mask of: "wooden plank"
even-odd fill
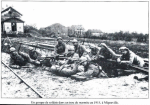
[[[47,49],[53,51],[54,51],[54,48],[50,47],[52,48],[48,47],[40,46],[36,44],[34,44],[22,43],[22,44],[34,47],[43,49]]]
[[[138,70],[143,71],[148,73],[149,71],[149,69],[144,68],[136,66],[137,65],[130,65],[130,67],[131,67]],[[113,62],[117,62],[114,60],[109,59],[109,60],[106,61]]]
[[[143,71],[149,73],[149,69],[144,69],[144,68],[133,65],[130,66],[141,71]]]
[[[49,47],[54,48],[56,46],[52,45],[44,44],[38,43],[38,45],[46,47]]]

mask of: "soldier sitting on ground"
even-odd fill
[[[89,54],[91,58],[91,60],[95,60],[93,61],[98,60],[99,53],[101,48],[93,44],[89,44],[89,47],[91,50]]]
[[[76,39],[73,39],[72,42],[75,48],[75,52],[79,54],[79,58],[80,57],[85,53],[87,53],[87,52],[86,48],[82,45],[80,45]]]
[[[79,59],[81,60],[81,65],[85,66],[84,67],[84,71],[77,73],[76,74],[71,76],[73,79],[86,79],[94,77],[102,77],[107,76],[103,73],[105,72],[102,72],[102,70],[101,66],[100,66],[95,63],[91,62],[89,58],[85,56],[83,56]]]
[[[15,48],[13,47],[11,47],[10,50],[10,61],[9,66],[12,68],[21,68],[22,66],[26,66],[27,63],[31,63],[35,65],[40,65],[40,62],[35,60],[31,59],[29,55],[25,53],[21,52],[17,52]]]
[[[54,56],[56,56],[56,60],[58,60],[58,57],[61,56],[65,56],[68,52],[66,45],[63,41],[61,37],[59,37],[58,36],[57,41],[58,42],[54,49]]]
[[[68,47],[69,54],[70,56],[61,66],[57,65],[53,65],[51,68],[51,72],[55,73],[55,74],[63,76],[67,76],[67,77],[77,73],[78,71],[77,66],[78,68],[76,61],[78,61],[79,57],[80,56],[76,53],[75,53],[73,45],[72,47],[71,45],[69,49]]]

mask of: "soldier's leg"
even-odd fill
[[[65,76],[70,76],[76,74],[78,72],[77,67],[77,65],[75,64],[73,64],[68,67],[64,67],[59,70],[60,75]]]
[[[80,65],[77,67],[78,71],[79,72],[84,72],[84,66],[82,65]]]
[[[19,56],[20,55],[28,62],[30,62],[30,58],[31,59],[29,55],[28,54],[23,52],[19,52]]]
[[[30,57],[27,53],[21,52],[19,53],[25,60],[26,61],[35,65],[40,65],[40,62],[32,59]]]

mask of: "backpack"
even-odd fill
[[[36,60],[38,56],[38,52],[35,50],[33,49],[29,51],[29,55],[31,59]]]

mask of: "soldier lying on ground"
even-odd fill
[[[80,64],[84,66],[84,71],[77,73],[76,74],[71,76],[71,77],[75,79],[82,78],[84,77],[85,78],[100,77],[102,77],[107,76],[103,73],[105,72],[102,72],[102,70],[101,66],[100,66],[95,63],[94,63],[87,58],[86,56],[83,56],[79,59],[83,62]]]
[[[119,50],[121,51],[122,55],[122,56],[117,59],[117,62],[121,64],[122,68],[123,67],[127,65],[133,65],[131,64],[138,65],[140,67],[144,67],[145,65],[144,59],[137,55],[126,47],[120,47]]]
[[[55,73],[55,74],[63,76],[67,76],[67,77],[77,73],[78,71],[77,66],[78,68],[76,61],[78,61],[79,57],[80,56],[76,53],[75,53],[73,45],[72,48],[70,45],[70,48],[68,48],[69,53],[70,57],[62,64],[60,65],[62,66],[57,65],[53,65],[50,70],[51,70],[51,72]]]
[[[24,66],[28,63],[31,63],[35,65],[40,65],[40,62],[35,60],[31,59],[29,55],[25,53],[21,52],[17,52],[15,48],[13,47],[11,47],[10,50],[10,61],[9,66],[12,68],[21,68],[19,67]]]
[[[114,62],[109,62],[109,60],[112,61],[110,60],[114,61],[112,60],[116,61],[118,57],[122,56],[118,54],[117,54],[110,48],[104,43],[102,43],[101,42],[100,47],[94,46],[90,46],[91,50],[92,59],[91,57],[92,61],[93,59],[93,62],[98,63],[103,69],[107,74],[109,77],[116,76],[118,76],[116,69],[116,65],[118,65]],[[94,49],[97,49],[97,52],[96,50],[94,51]],[[92,52],[94,52],[96,53],[92,53]]]
[[[101,46],[103,46],[108,50],[111,55],[111,59],[113,60],[117,60],[118,63],[123,64],[130,64],[131,65],[132,64],[137,65],[141,67],[144,67],[145,65],[144,59],[137,55],[126,47],[120,47],[119,50],[121,51],[122,55],[118,54],[117,54],[104,43],[101,43]]]
[[[105,44],[103,43],[101,43],[101,46],[104,46],[110,54],[110,58],[109,59],[117,61],[117,63],[114,62],[113,64],[114,66],[115,67],[111,68],[115,70],[113,71],[115,76],[119,75],[118,74],[117,70],[118,71],[119,69],[123,70],[121,69],[129,69],[128,66],[134,64],[132,65],[136,65],[140,67],[144,67],[145,65],[144,59],[140,57],[134,53],[126,47],[120,47],[119,50],[121,51],[122,55],[118,54],[117,54]],[[123,71],[119,71],[122,72],[125,76],[125,72]]]

